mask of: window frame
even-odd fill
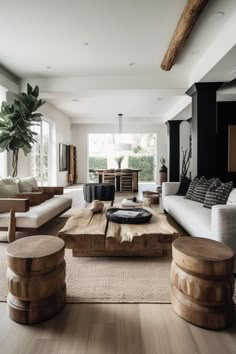
[[[43,137],[43,122],[45,122],[47,123],[49,128],[48,143],[48,181],[48,185],[50,185],[52,176],[51,171],[51,167],[50,169],[51,163],[51,156],[52,152],[51,148],[52,134],[52,123],[48,119],[44,117],[41,121],[40,124],[40,133],[38,134],[39,138],[40,150],[40,180],[37,180],[37,181],[40,186],[44,186],[43,175],[43,163],[44,154],[42,153]],[[31,172],[33,175],[33,173],[32,158],[31,158]],[[32,157],[33,151],[31,151],[31,156]]]

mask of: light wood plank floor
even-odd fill
[[[7,303],[0,303],[0,354],[173,354],[236,354],[236,324],[224,330],[216,331],[210,331],[194,326],[178,317],[172,310],[171,305],[161,304],[67,304],[64,309],[51,320],[35,325],[19,325],[8,318]],[[82,189],[78,185],[76,194],[72,187],[65,192],[74,195],[73,206],[82,206]]]
[[[236,324],[227,329],[218,331],[209,331],[190,324],[180,318],[173,312],[171,305],[161,304],[72,304],[68,305],[52,319],[36,325],[20,325],[8,319],[7,304],[0,303],[0,354],[7,354],[133,354],[236,354]]]

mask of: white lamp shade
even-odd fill
[[[130,151],[132,148],[132,144],[126,143],[118,143],[114,144],[111,144],[111,150],[114,151]]]

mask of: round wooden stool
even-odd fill
[[[8,266],[7,275],[7,280],[9,293],[7,299],[9,310],[9,314],[11,319],[17,322],[28,324],[44,321],[54,316],[65,305],[66,297],[65,271],[64,250],[65,245],[63,240],[53,236],[30,236],[18,240],[10,244],[6,249]]]
[[[153,204],[159,204],[159,192],[147,191],[143,191],[143,199],[144,205],[149,206],[151,206]]]
[[[220,242],[204,238],[194,237],[182,237],[173,241],[172,248],[173,259],[171,269],[171,279],[172,283],[171,290],[171,297],[172,307],[179,316],[192,323],[199,326],[210,329],[218,329],[223,328],[229,325],[233,322],[234,314],[234,304],[232,298],[234,291],[234,278],[232,274],[234,263],[234,253],[229,247]]]

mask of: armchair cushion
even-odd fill
[[[0,179],[0,198],[7,198],[15,194],[19,193],[19,187],[16,179],[15,179],[11,177],[7,177],[9,178],[4,178]]]
[[[19,185],[19,191],[22,192],[32,192],[32,191],[34,188],[38,188],[37,182],[35,178],[36,177],[31,176],[29,177],[20,178],[18,183]]]

